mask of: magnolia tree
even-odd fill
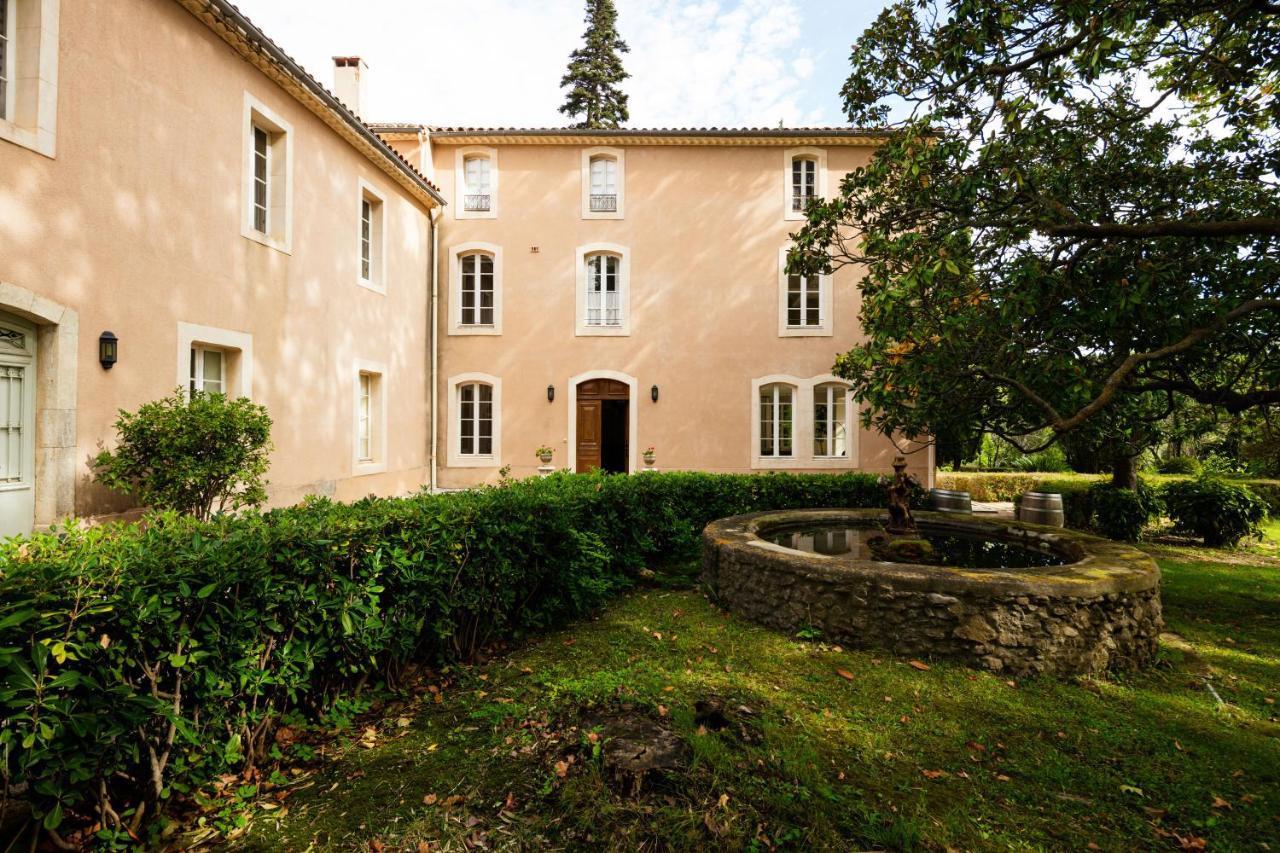
[[[1186,400],[1236,413],[1280,404],[1280,195],[1277,191],[1280,64],[1280,4],[1239,0],[1087,3],[1040,0],[903,0],[886,9],[853,46],[851,74],[842,92],[848,117],[855,124],[882,125],[896,112],[889,136],[868,165],[846,176],[835,199],[814,204],[789,256],[792,272],[827,272],[846,264],[860,267],[865,341],[837,359],[836,372],[851,381],[870,425],[890,435],[964,434],[986,429],[1032,451],[1084,430],[1106,437],[1117,483],[1133,484],[1133,455],[1158,438],[1161,420]]]

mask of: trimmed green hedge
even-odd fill
[[[220,774],[269,764],[280,757],[272,734],[282,716],[300,713],[314,719],[369,682],[395,686],[409,664],[469,656],[489,642],[545,628],[588,611],[630,585],[635,571],[655,561],[692,552],[707,521],[766,508],[882,506],[884,485],[872,475],[722,475],[674,473],[616,477],[562,474],[475,491],[339,504],[319,499],[291,508],[204,521],[154,514],[139,524],[66,529],[0,544],[0,755],[8,783],[25,785],[36,816],[48,829],[102,823],[104,837],[141,826],[173,795],[191,792]]]

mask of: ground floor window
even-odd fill
[[[777,383],[761,387],[759,397],[759,430],[760,442],[759,453],[761,457],[776,458],[792,457],[793,453],[793,435],[794,431],[793,412],[794,387],[788,385]]]
[[[835,384],[823,384],[814,388],[813,397],[814,427],[814,453],[815,457],[844,458],[848,456],[847,438],[846,403],[847,389],[843,386]]]
[[[190,393],[212,393],[223,394],[227,393],[226,378],[226,354],[219,349],[196,345],[190,348],[190,362],[189,389]]]
[[[459,384],[458,389],[459,434],[461,455],[485,457],[493,455],[493,389],[491,385],[478,382]]]

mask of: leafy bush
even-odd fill
[[[1158,514],[1160,507],[1159,496],[1143,481],[1139,479],[1138,488],[1134,490],[1118,487],[1109,482],[1100,482],[1091,487],[1089,494],[1094,529],[1106,537],[1117,540],[1134,541],[1139,539],[1148,523]]]
[[[1247,487],[1232,484],[1215,477],[1206,477],[1195,480],[1171,482],[1164,489],[1164,502],[1177,530],[1199,537],[1210,547],[1236,546],[1243,537],[1259,534],[1259,523],[1266,517],[1266,504]]]
[[[172,510],[206,520],[214,512],[257,506],[265,500],[265,476],[269,462],[271,420],[265,408],[244,398],[232,400],[220,394],[196,393],[188,400],[180,389],[169,397],[145,404],[135,413],[122,412],[115,424],[119,440],[115,451],[102,451],[93,462],[97,481],[133,497],[139,504],[160,510]]]
[[[481,490],[398,499],[367,499],[348,506],[317,498],[295,507],[201,520],[169,512],[150,515],[140,524],[66,529],[0,543],[0,765],[7,783],[28,785],[33,811],[49,830],[100,823],[105,834],[135,831],[173,795],[191,793],[222,773],[261,770],[274,759],[274,729],[286,714],[320,718],[368,683],[395,686],[409,664],[469,656],[489,642],[545,628],[588,611],[630,585],[633,572],[659,559],[691,553],[707,521],[766,508],[881,506],[884,481],[871,475],[728,475],[657,473],[634,477],[559,474]]]
[[[1163,474],[1186,475],[1198,475],[1202,466],[1198,459],[1188,456],[1174,456],[1161,461],[1158,466],[1158,471]]]

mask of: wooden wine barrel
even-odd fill
[[[1064,507],[1061,494],[1034,492],[1024,493],[1020,502],[1019,519],[1025,522],[1058,527],[1063,527],[1065,523]]]
[[[944,513],[972,514],[972,505],[970,493],[966,491],[950,490],[934,488],[931,492],[933,510]]]

